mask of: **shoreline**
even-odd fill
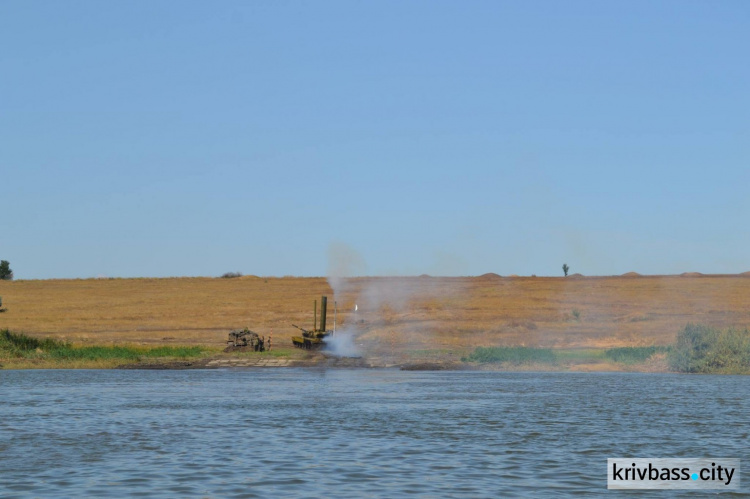
[[[396,352],[379,349],[366,350],[361,356],[353,357],[339,356],[327,351],[311,351],[288,347],[278,347],[272,351],[261,352],[220,349],[213,347],[114,345],[76,345],[48,338],[36,338],[0,330],[0,370],[63,369],[175,370],[241,369],[260,368],[376,369],[390,368],[411,371],[594,372],[622,372],[665,373],[674,372],[667,362],[667,351],[660,347],[633,347],[610,349],[593,348],[577,349],[545,349],[521,347],[478,347],[472,353],[440,349],[422,350],[409,349]]]
[[[746,365],[740,363],[725,369],[698,370],[689,365],[684,369],[675,369],[674,347],[636,347],[564,349],[517,347],[477,347],[473,352],[438,349],[424,350],[408,349],[395,352],[382,349],[368,349],[359,357],[338,356],[329,351],[313,351],[284,347],[262,352],[230,350],[213,347],[114,345],[78,345],[47,338],[36,338],[0,330],[0,370],[66,369],[174,370],[246,369],[263,368],[364,369],[398,369],[408,371],[485,371],[508,372],[578,372],[591,373],[614,372],[661,373],[750,374]],[[686,328],[686,334],[715,335],[723,341],[739,339],[748,332],[727,331],[723,332],[699,327]],[[730,358],[721,358],[726,362],[734,360]],[[678,366],[682,357],[677,356]]]
[[[317,353],[311,353],[303,358],[273,357],[268,355],[246,356],[234,356],[218,355],[192,359],[146,359],[134,362],[124,362],[117,360],[105,362],[57,361],[38,359],[5,359],[0,366],[0,370],[51,370],[62,369],[85,370],[93,369],[116,370],[185,370],[299,368],[334,369],[396,369],[406,371],[452,371],[515,372],[571,372],[592,373],[615,372],[656,373],[677,373],[668,368],[665,362],[647,362],[632,364],[612,362],[582,362],[551,364],[538,362],[520,363],[482,363],[435,359],[423,360],[390,361],[377,357],[339,357]]]

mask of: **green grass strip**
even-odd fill
[[[2,329],[0,333],[0,355],[9,357],[66,360],[106,360],[113,359],[131,361],[138,361],[144,358],[189,358],[198,357],[208,350],[199,346],[169,346],[147,347],[114,345],[110,346],[74,346],[67,342],[50,339],[39,339]]]
[[[612,361],[621,363],[630,364],[644,362],[657,353],[666,353],[669,349],[668,347],[660,346],[650,346],[646,347],[621,347],[609,349],[605,351],[605,356]]]
[[[469,356],[462,359],[463,361],[485,363],[500,363],[507,362],[513,364],[544,363],[556,363],[556,357],[554,351],[550,349],[514,346],[512,347],[478,347]]]

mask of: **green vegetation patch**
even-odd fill
[[[606,350],[585,348],[573,349],[554,349],[523,347],[478,347],[469,356],[461,358],[463,362],[496,363],[507,362],[513,364],[540,363],[549,364],[571,364],[609,362],[628,364],[633,364],[645,362],[656,353],[668,352],[671,347],[651,346],[649,347],[626,347],[614,348]]]
[[[65,348],[56,349],[49,352],[51,358],[62,359],[93,360],[106,359],[118,359],[138,361],[144,358],[177,358],[181,359],[199,357],[204,352],[203,348],[195,346],[189,347],[162,346],[153,348],[143,347],[119,346],[95,346],[73,347],[67,344]]]
[[[33,338],[22,334],[13,333],[7,330],[0,331],[0,352],[10,357],[26,357],[40,352],[38,351],[51,351],[65,345],[65,343],[48,338],[44,339]]]
[[[750,374],[750,331],[731,328],[722,330],[703,325],[689,324],[678,334],[676,345],[669,352],[667,357],[670,367],[676,371],[690,373],[723,374]]]
[[[604,352],[606,358],[615,362],[627,364],[632,364],[644,362],[657,353],[664,353],[669,351],[669,347],[659,346],[650,346],[646,347],[621,347],[609,349]]]
[[[119,360],[137,362],[144,358],[177,358],[181,359],[199,357],[208,350],[198,346],[169,346],[149,347],[127,346],[75,346],[66,342],[47,338],[39,339],[16,333],[3,329],[0,333],[0,357],[11,358],[62,360]]]
[[[554,350],[555,355],[558,362],[581,363],[592,363],[606,361],[604,351],[600,349],[582,348],[576,348],[574,349],[558,349]]]
[[[552,349],[524,347],[516,346],[512,347],[478,347],[467,357],[462,358],[462,361],[467,362],[492,363],[501,363],[505,362],[513,364],[545,363],[550,364],[556,363],[556,355]]]

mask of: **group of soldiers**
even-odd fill
[[[271,351],[271,335],[268,336],[267,345],[265,336],[261,336],[247,328],[244,329],[231,331],[227,342],[229,346],[240,347],[251,347],[255,352]]]

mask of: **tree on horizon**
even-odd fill
[[[13,280],[13,271],[10,269],[9,262],[3,259],[0,263],[0,280]]]

